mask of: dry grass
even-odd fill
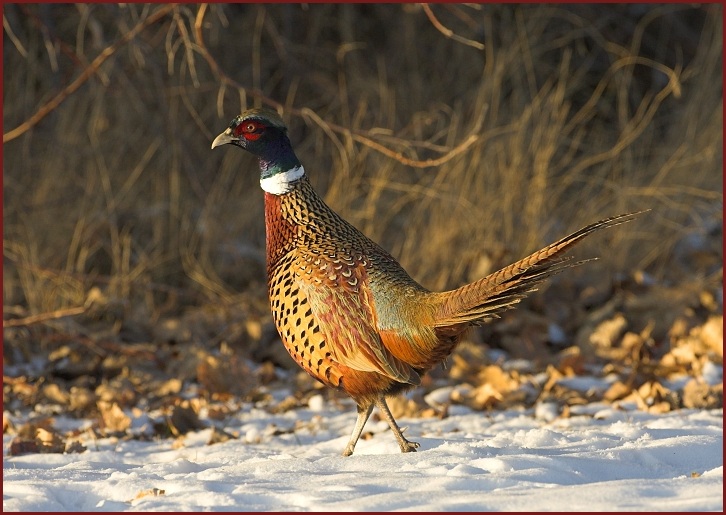
[[[702,281],[715,291],[721,285],[722,151],[722,7],[718,5],[431,5],[429,14],[418,5],[208,5],[41,5],[4,7],[4,320],[46,313],[42,326],[6,330],[6,358],[24,354],[19,342],[52,342],[56,332],[133,341],[147,339],[155,322],[194,306],[225,302],[248,314],[265,318],[262,202],[255,162],[243,152],[208,149],[212,140],[242,108],[263,104],[283,107],[294,145],[313,182],[331,206],[394,254],[417,280],[431,289],[454,288],[596,219],[636,209],[652,208],[646,217],[593,238],[577,253],[605,258],[569,275],[583,287],[641,270],[669,284]],[[85,317],[53,317],[53,312],[81,307]]]

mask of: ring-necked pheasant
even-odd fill
[[[251,109],[236,117],[227,129],[213,141],[212,148],[227,144],[239,146],[258,157],[261,174],[260,184],[265,193],[265,212],[268,291],[274,322],[284,345],[295,361],[313,377],[330,387],[342,389],[357,402],[357,421],[343,455],[351,455],[374,406],[378,407],[390,426],[402,452],[414,451],[419,445],[404,438],[384,399],[419,384],[421,375],[449,356],[467,329],[517,303],[548,276],[575,264],[561,254],[594,231],[629,221],[639,213],[624,214],[594,223],[482,279],[448,292],[431,292],[414,281],[392,256],[329,208],[312,187],[291,145],[284,122],[276,112],[266,109]]]

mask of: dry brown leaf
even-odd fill
[[[27,439],[16,435],[11,442],[8,450],[9,456],[17,456],[25,454],[30,454],[39,453],[40,444],[34,439]]]
[[[620,407],[625,404],[630,403],[635,403],[639,410],[647,411],[648,407],[644,400],[639,394],[637,390],[632,390],[629,394],[618,401],[614,402],[616,407]]]
[[[542,389],[542,393],[545,394],[549,393],[557,384],[559,380],[565,377],[558,369],[551,365],[548,365],[546,372],[548,378]]]
[[[88,389],[83,387],[74,386],[70,388],[70,394],[69,409],[72,411],[80,411],[84,412],[95,406],[97,401],[96,395]]]
[[[207,415],[210,419],[219,421],[224,419],[230,415],[234,411],[229,405],[225,404],[215,404],[207,406]]]
[[[181,319],[175,318],[165,318],[167,319],[158,320],[152,327],[152,337],[154,341],[161,342],[172,342],[176,344],[188,342],[192,339],[192,335],[191,331],[187,325],[182,323]]]
[[[132,501],[140,499],[144,497],[153,496],[159,496],[165,494],[165,490],[156,488],[152,488],[138,492],[135,497],[127,502],[132,502]]]
[[[637,360],[640,351],[646,342],[646,338],[644,335],[628,331],[623,336],[620,345],[623,350],[623,357],[627,356]],[[648,332],[647,329],[643,332]]]
[[[371,431],[364,431],[360,436],[360,438],[358,439],[366,441],[371,439],[374,438],[375,434]]]
[[[634,389],[630,394],[622,398],[618,404],[625,402],[635,402],[639,410],[656,413],[663,413],[679,407],[679,399],[677,394],[671,391],[658,382],[654,381],[648,381],[640,386],[638,389]]]
[[[606,287],[604,281],[598,285],[588,285],[579,293],[579,297],[578,299],[581,304],[588,306],[598,306],[604,304],[609,298],[612,293],[610,288]]]
[[[40,428],[44,429],[48,431],[53,431],[54,418],[50,417],[41,417],[25,423],[18,428],[18,435],[27,439],[36,439],[37,430]]]
[[[270,412],[274,414],[283,413],[296,408],[302,405],[301,401],[297,398],[293,396],[288,396],[276,405],[270,408]]]
[[[247,333],[251,339],[256,340],[262,339],[263,327],[260,321],[251,319],[246,319],[244,323]]]
[[[520,388],[523,377],[516,370],[506,371],[497,365],[489,365],[482,368],[476,376],[477,387],[466,390],[458,389],[452,391],[451,400],[465,404],[474,409],[480,410],[489,408],[495,405],[502,407],[507,407],[525,400],[527,393]]]
[[[631,327],[646,327],[649,323],[658,322],[652,327],[653,338],[657,341],[666,338],[673,324],[677,319],[690,311],[690,307],[698,300],[698,292],[692,285],[675,287],[671,286],[654,285],[644,292],[634,295],[626,296],[623,311],[628,314],[628,318]]]
[[[101,415],[101,428],[105,434],[110,434],[112,435],[125,433],[130,427],[132,422],[130,417],[126,415],[116,402],[111,403],[107,401],[98,401],[97,405]]]
[[[693,379],[684,385],[683,394],[683,404],[685,408],[712,409],[722,407],[723,403],[723,384],[711,386],[696,379]]]
[[[44,428],[38,428],[36,431],[36,438],[41,444],[46,445],[50,445],[56,443],[62,439],[57,432],[48,430]]]
[[[210,393],[243,395],[256,385],[256,379],[242,359],[235,355],[220,357],[210,355],[202,356],[197,366],[197,379],[202,387]]]
[[[59,404],[64,405],[68,404],[70,400],[70,395],[65,391],[61,390],[58,384],[54,383],[50,383],[43,386],[42,391],[44,397],[51,402]]]
[[[185,434],[190,431],[200,430],[206,428],[205,424],[201,422],[198,415],[191,406],[190,401],[184,400],[177,403],[172,409],[172,413],[168,418],[168,422],[171,432],[176,436],[180,436]]]
[[[666,401],[661,401],[649,406],[648,411],[649,413],[660,414],[665,413],[671,411],[671,404]]]
[[[645,401],[651,408],[664,402],[668,405],[668,409],[666,411],[670,411],[670,409],[677,408],[679,403],[676,394],[664,386],[660,382],[652,381],[641,386],[639,392]],[[664,410],[663,406],[662,406],[656,410]],[[664,411],[655,411],[660,413]]]
[[[488,385],[495,390],[504,393],[511,391],[519,387],[518,381],[514,380],[509,373],[505,371],[498,365],[490,365],[485,367],[477,374],[477,378],[480,384],[484,385]]]
[[[37,383],[28,383],[25,376],[14,378],[3,376],[3,380],[4,384],[11,384],[12,393],[17,396],[23,398],[29,398],[35,395],[38,389]]]
[[[562,350],[558,354],[558,369],[567,375],[579,375],[584,373],[585,358],[582,353],[580,348],[576,346],[572,346]]]
[[[156,387],[154,394],[163,397],[169,395],[176,395],[181,391],[183,384],[181,380],[177,378],[172,378],[165,381]]]
[[[489,363],[485,346],[474,344],[469,341],[462,341],[448,362],[448,369],[445,376],[458,382],[470,381],[478,372],[482,367]]]
[[[722,359],[723,359],[723,318],[722,314],[717,316],[710,316],[706,323],[701,328],[699,335],[701,341],[706,348]]]
[[[498,402],[504,399],[502,393],[490,384],[486,383],[476,388],[475,387],[473,394],[469,399],[468,405],[474,409],[481,410],[492,407]]]
[[[673,323],[668,331],[668,335],[671,345],[676,345],[678,340],[684,337],[689,333],[690,329],[690,325],[688,320],[682,316],[679,316]]]
[[[541,314],[522,307],[517,312],[508,313],[502,319],[496,323],[496,331],[500,337],[499,345],[515,358],[524,358],[538,362],[546,362],[550,356],[550,352],[546,344],[549,336],[550,320]],[[485,360],[478,363],[486,363]]]
[[[63,453],[65,450],[65,439],[60,434],[53,430],[49,430],[42,428],[38,428],[36,432],[36,440],[39,444],[39,452],[44,453]]]
[[[413,418],[419,417],[421,411],[427,408],[427,406],[418,404],[415,400],[401,396],[395,396],[386,400],[393,417],[397,419],[404,417]]]
[[[451,358],[452,363],[450,367],[449,374],[452,379],[457,381],[461,381],[470,375],[472,369],[472,365],[460,354],[456,353]]]
[[[211,445],[228,441],[232,439],[238,439],[239,437],[214,426],[213,425],[211,434],[209,439],[206,445]]]
[[[259,385],[268,385],[278,379],[277,371],[273,363],[269,361],[265,361],[256,371],[257,378]]]
[[[529,395],[528,392],[523,389],[519,389],[508,392],[504,395],[504,399],[499,405],[503,408],[508,408],[516,406],[521,405],[526,402]]]
[[[65,453],[82,453],[88,449],[78,441],[74,440],[67,443],[65,450]]]
[[[115,403],[125,407],[133,406],[137,400],[137,389],[133,384],[128,377],[123,377],[119,376],[109,381],[105,381],[96,388],[95,393],[99,400],[108,403]]]
[[[450,401],[455,404],[464,404],[467,397],[470,396],[474,388],[470,384],[466,383],[461,383],[454,386],[450,394]]]
[[[719,309],[719,303],[711,292],[707,290],[702,290],[699,294],[699,300],[702,306],[709,310],[709,311],[714,312]]]
[[[611,402],[622,399],[630,393],[632,389],[624,383],[620,381],[617,381],[613,383],[603,395],[603,400]]]
[[[419,412],[418,416],[421,418],[436,418],[443,419],[448,416],[448,406],[446,406],[441,410],[437,410],[433,408],[429,407],[430,408],[425,408]]]
[[[66,378],[76,378],[91,375],[93,374],[101,360],[100,356],[96,354],[89,355],[87,346],[75,342],[71,345],[64,345],[59,347],[48,356],[49,361],[48,365],[53,375]]]
[[[14,432],[14,425],[8,413],[7,412],[3,412],[3,434],[7,434],[13,432]]]
[[[589,336],[589,341],[596,349],[603,350],[609,349],[615,346],[625,331],[628,325],[626,318],[622,313],[616,313],[613,317],[600,323]]]

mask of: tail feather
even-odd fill
[[[543,280],[566,269],[593,260],[573,261],[571,257],[561,256],[564,252],[594,232],[630,221],[647,210],[612,217],[593,223],[522,259],[481,279],[451,291],[439,293],[439,301],[435,319],[435,327],[440,328],[469,324],[475,325],[488,318],[497,317],[499,313],[519,302],[529,293],[535,290]]]

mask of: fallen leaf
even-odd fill
[[[165,490],[156,488],[152,488],[150,489],[141,491],[137,493],[135,497],[127,502],[131,502],[145,497],[152,496],[156,497],[165,494]]]
[[[99,401],[96,403],[101,414],[101,429],[107,434],[113,435],[125,433],[130,427],[132,422],[130,417],[124,413],[117,403],[111,403],[107,401]]]
[[[207,445],[211,445],[228,441],[232,439],[238,439],[238,436],[234,435],[223,430],[219,428],[212,426],[212,432],[210,438],[207,443]]]

